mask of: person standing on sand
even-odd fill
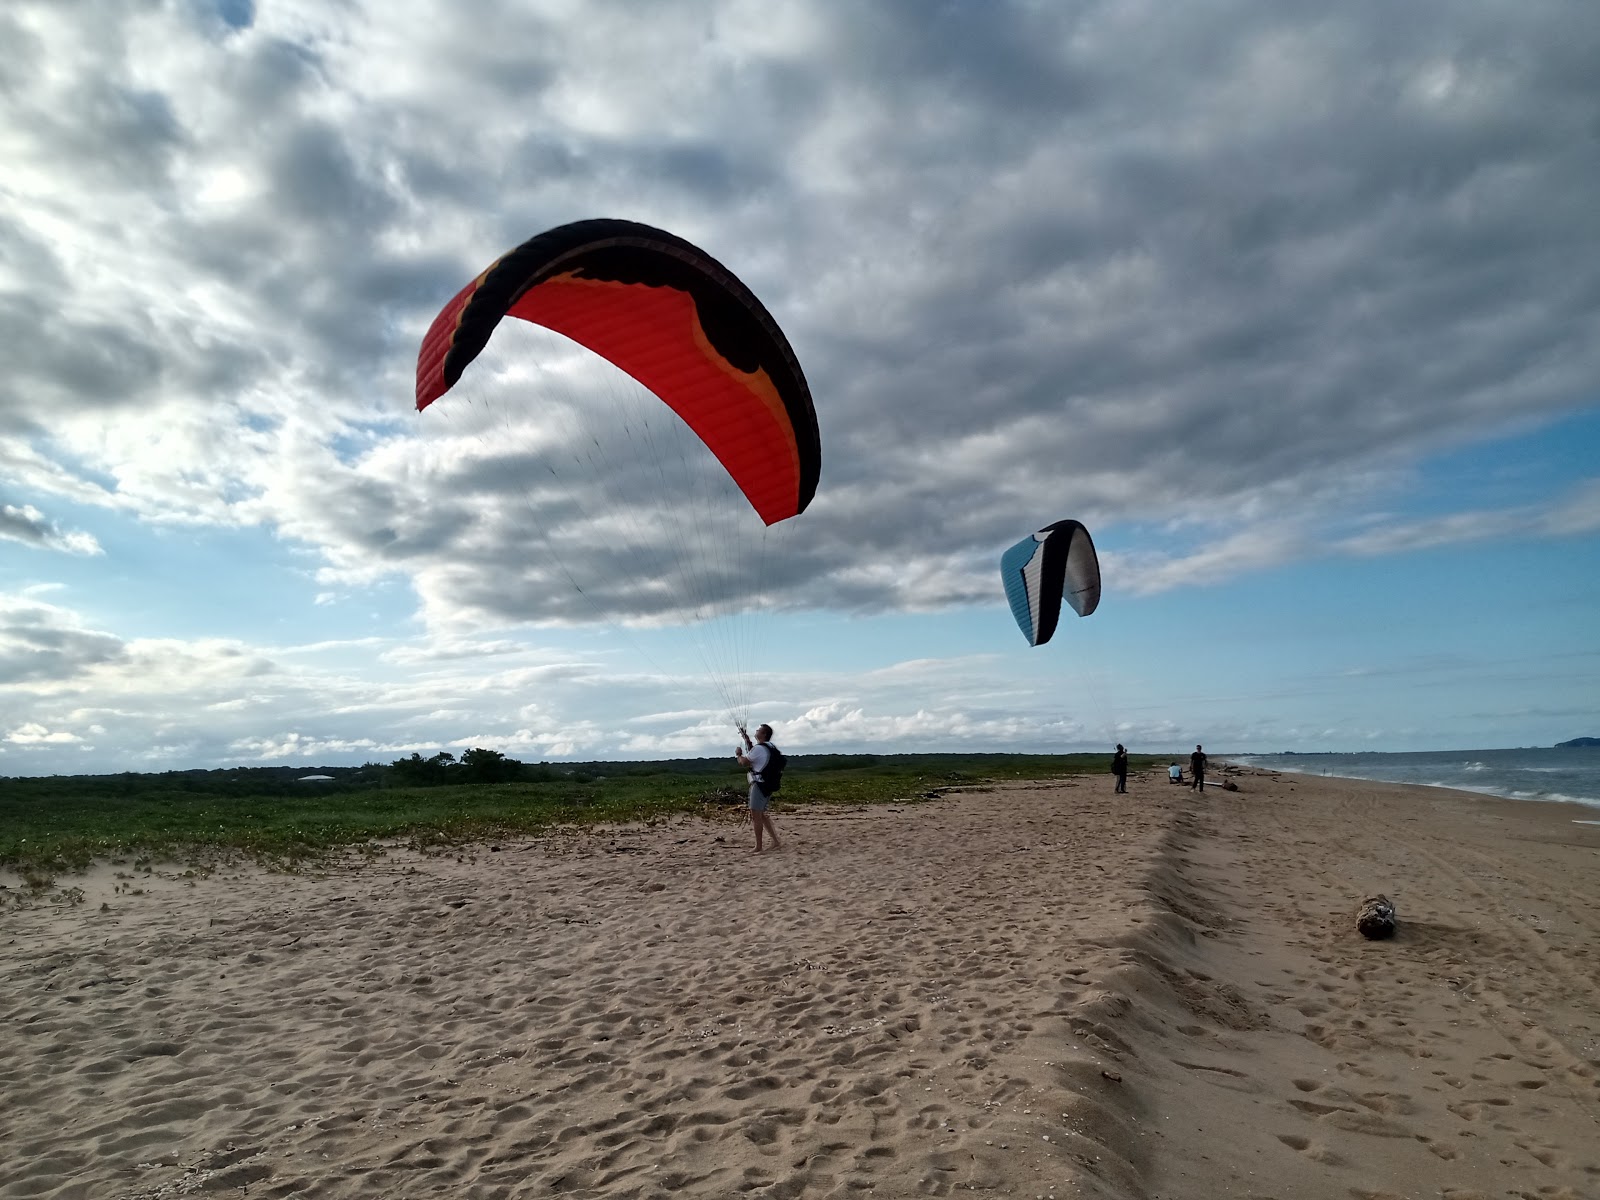
[[[762,774],[771,760],[772,751],[768,744],[773,736],[770,726],[764,724],[757,726],[754,743],[742,725],[737,728],[743,742],[743,749],[736,748],[736,760],[747,768],[749,782],[748,805],[754,830],[756,854],[763,852],[763,832],[770,833],[773,851],[780,850],[779,838],[768,814],[770,798],[763,785]]]
[[[1128,770],[1128,758],[1126,750],[1122,744],[1117,744],[1111,767],[1112,772],[1116,778],[1115,793],[1126,793],[1126,778]]]
[[[1191,788],[1203,792],[1205,779],[1205,771],[1208,759],[1204,753],[1201,745],[1197,744],[1195,750],[1190,756]]]

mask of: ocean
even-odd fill
[[[1408,753],[1342,753],[1218,755],[1219,760],[1289,772],[1453,788],[1519,800],[1572,802],[1600,808],[1600,747],[1563,749],[1543,748],[1448,751]]]

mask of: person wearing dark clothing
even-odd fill
[[[1198,743],[1190,758],[1191,788],[1204,792],[1205,772],[1208,760],[1201,747]]]
[[[1111,769],[1116,778],[1115,793],[1126,793],[1126,778],[1128,770],[1128,755],[1123,745],[1118,744],[1112,762]]]

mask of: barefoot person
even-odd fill
[[[763,832],[771,835],[772,850],[780,850],[779,838],[768,814],[770,796],[763,774],[768,768],[776,751],[769,745],[772,735],[771,727],[763,723],[756,728],[754,743],[742,725],[737,729],[743,741],[743,750],[736,748],[736,759],[748,769],[749,789],[748,805],[754,830],[756,853],[763,852]]]

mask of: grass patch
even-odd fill
[[[132,857],[140,870],[156,859],[208,866],[242,857],[291,871],[382,840],[402,839],[424,852],[568,826],[647,821],[681,813],[735,811],[745,792],[742,775],[722,760],[678,760],[655,763],[593,763],[552,770],[541,781],[432,787],[346,786],[332,793],[312,787],[288,794],[240,795],[236,784],[209,790],[190,779],[182,789],[163,789],[164,777],[119,777],[118,789],[99,786],[103,777],[0,780],[0,864],[41,888],[50,886],[56,873],[86,869],[93,861]],[[1107,755],[942,755],[790,755],[778,809],[818,803],[869,804],[932,798],[944,790],[1001,781],[1107,773]],[[1136,771],[1158,761],[1141,755],[1132,761]],[[130,779],[151,782],[150,788],[127,785]]]

